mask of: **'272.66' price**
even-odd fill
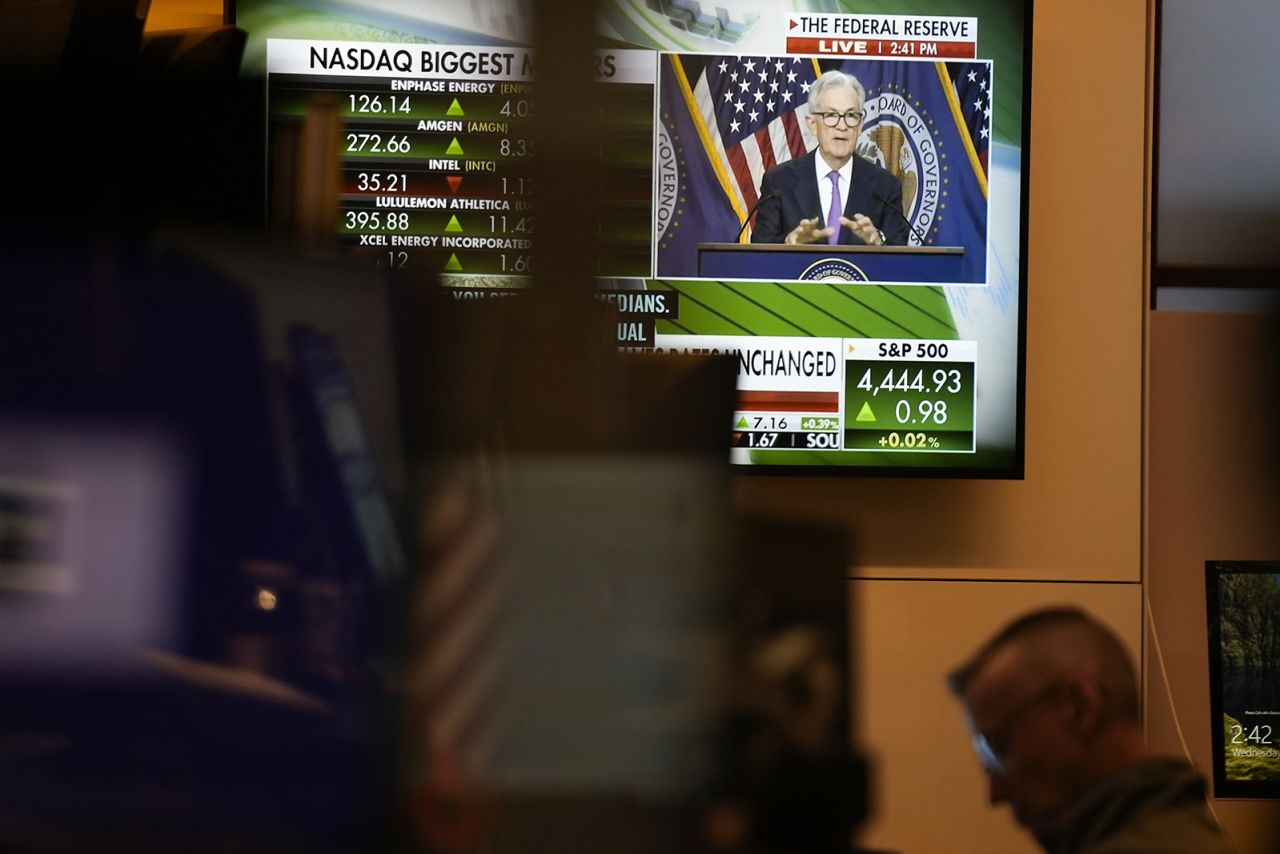
[[[365,153],[372,154],[387,153],[400,154],[409,153],[411,149],[411,143],[407,134],[385,136],[377,133],[353,132],[346,134],[346,153]]]

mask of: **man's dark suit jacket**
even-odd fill
[[[815,173],[814,159],[817,155],[817,149],[803,156],[787,161],[768,171],[763,177],[760,190],[761,199],[776,191],[780,196],[776,199],[767,199],[758,207],[751,243],[784,243],[787,234],[797,226],[802,219],[817,217],[825,224],[828,212],[822,208]],[[908,236],[908,227],[905,217],[890,210],[875,194],[882,196],[901,211],[902,192],[900,183],[890,172],[855,154],[847,203],[844,210],[845,217],[852,219],[855,213],[865,214],[883,233],[887,245],[906,245]],[[860,245],[864,242],[847,227],[841,227],[838,243]]]

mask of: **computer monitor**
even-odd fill
[[[1022,476],[1031,7],[1025,0],[970,0],[941,12],[920,0],[886,0],[870,11],[833,13],[822,3],[737,2],[708,7],[691,0],[646,5],[612,0],[598,4],[595,79],[601,114],[589,118],[601,138],[602,187],[582,187],[598,198],[596,271],[601,297],[618,305],[617,344],[641,352],[728,353],[738,358],[739,400],[729,425],[732,463],[751,472],[1016,477]],[[530,4],[499,1],[470,5],[357,0],[315,9],[239,0],[235,22],[250,34],[243,73],[264,77],[269,101],[272,212],[298,229],[385,268],[420,270],[464,299],[517,294],[533,280],[533,245],[547,229],[580,226],[539,220],[530,164],[537,155],[531,121],[540,99],[576,97],[537,89]],[[832,70],[857,78],[847,111],[815,115],[808,95],[816,80]],[[831,206],[818,162],[844,162],[840,205]],[[808,241],[833,216],[835,244]]]
[[[1216,797],[1280,797],[1280,658],[1280,561],[1207,561],[1206,574],[1214,793]]]

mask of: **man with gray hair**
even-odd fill
[[[909,224],[902,210],[902,184],[889,172],[855,153],[865,117],[865,89],[854,76],[832,69],[821,75],[810,88],[806,123],[818,141],[818,149],[774,167],[763,176],[760,188],[760,202],[751,239],[753,243],[802,244],[820,242],[832,244],[906,245]]]
[[[1135,671],[1125,647],[1111,630],[1078,608],[1048,608],[1027,614],[1002,629],[948,677],[948,686],[965,707],[974,748],[988,775],[991,804],[1009,803],[1014,816],[1050,854],[1227,854],[1232,850],[1206,809],[1204,780],[1183,760],[1151,758],[1144,743]]]

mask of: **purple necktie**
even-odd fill
[[[842,212],[840,200],[839,183],[839,171],[832,170],[828,175],[832,185],[831,201],[826,225],[834,230],[827,240],[828,244],[838,244],[841,225],[840,218]]]

